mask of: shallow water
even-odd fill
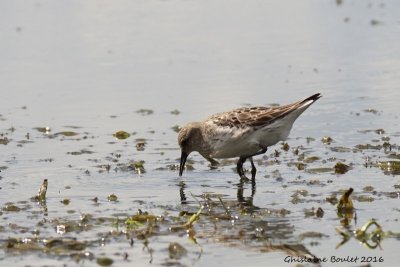
[[[371,266],[397,266],[399,243],[399,168],[382,162],[399,160],[399,127],[400,71],[398,37],[400,33],[400,3],[396,1],[345,1],[162,1],[1,1],[0,6],[1,55],[0,74],[0,183],[0,263],[9,266],[59,266],[64,263],[68,265],[97,266],[99,257],[109,257],[117,267],[132,265],[215,266],[220,264],[262,266],[267,263],[276,266],[296,266],[285,261],[286,255],[301,256],[308,254],[329,260],[323,266],[362,266],[361,257],[382,257],[383,262],[372,262]],[[214,170],[198,155],[190,155],[194,170],[185,172],[181,179],[170,167],[178,164],[180,155],[173,127],[190,121],[203,119],[211,114],[244,105],[288,104],[317,92],[324,96],[301,116],[295,124],[287,142],[290,147],[286,152],[279,143],[257,159],[258,169],[256,184],[240,184],[231,161]],[[338,233],[358,229],[374,217],[385,233],[377,249],[368,249],[353,237],[341,246],[342,236]],[[354,188],[353,201],[356,210],[346,227],[328,197],[335,195],[337,199],[350,187]],[[129,228],[125,223],[126,217],[136,215],[139,210],[164,218]],[[199,208],[198,200],[207,206],[191,229],[196,233],[188,235],[185,229],[172,231],[168,228],[184,224]],[[31,199],[37,192],[44,178],[49,180],[46,202],[41,204]],[[352,167],[346,174],[336,174],[333,168],[338,161]],[[129,164],[134,161],[144,161],[145,173],[138,174]],[[356,262],[332,263],[331,257],[360,257]],[[168,249],[171,242],[177,242],[187,250],[182,255]],[[120,129],[132,134],[128,139],[117,140],[112,135]],[[322,218],[310,212],[312,208],[323,208]],[[67,246],[71,238],[85,248]],[[329,145],[322,142],[324,135],[334,140]],[[145,140],[144,150],[135,148],[137,143]],[[57,239],[60,245],[54,246],[44,241]],[[49,133],[39,132],[38,127],[50,127]],[[112,193],[118,197],[117,202],[106,199]],[[9,211],[12,202],[20,211]],[[152,110],[148,115],[140,109]]]

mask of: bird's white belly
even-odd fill
[[[218,147],[211,153],[211,157],[216,158],[226,158],[239,157],[245,155],[251,155],[257,153],[260,149],[260,147],[254,144],[250,144],[243,142],[230,142],[222,146]]]
[[[234,132],[224,133],[224,135],[211,145],[212,151],[209,155],[214,158],[228,158],[244,156],[249,156],[254,154],[265,148],[276,144],[277,142],[285,140],[289,134],[291,128],[291,124],[286,124],[281,122],[277,122],[255,131],[248,131],[247,133],[239,134]]]

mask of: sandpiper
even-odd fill
[[[286,139],[288,136],[294,122],[308,107],[322,96],[318,93],[305,99],[285,106],[269,107],[245,107],[226,112],[215,114],[203,121],[189,123],[180,130],[178,136],[178,142],[181,149],[181,155],[179,172],[179,176],[182,176],[186,160],[189,154],[194,151],[198,152],[213,165],[218,164],[215,158],[228,158],[239,157],[237,164],[237,171],[241,179],[248,179],[245,175],[243,168],[244,162],[249,159],[252,167],[251,172],[253,180],[256,174],[256,169],[252,157],[258,155],[264,154],[268,147]]]

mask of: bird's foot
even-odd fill
[[[210,163],[209,167],[212,169],[217,169],[217,167],[221,164],[218,161],[208,156],[204,156]]]
[[[241,179],[241,182],[246,182],[254,181],[255,179],[256,174],[257,170],[253,161],[252,157],[240,157],[237,164],[237,171]],[[243,163],[247,160],[245,159],[249,158],[252,167],[251,172],[251,177],[253,178],[249,179],[245,174],[245,172],[243,169]]]
[[[248,183],[252,180],[250,179],[246,176],[243,174],[241,175],[240,176],[240,182],[243,183]]]

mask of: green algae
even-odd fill
[[[321,159],[320,157],[316,156],[310,156],[312,157],[308,157],[303,160],[304,163],[312,163]]]
[[[346,213],[351,212],[354,210],[354,206],[351,198],[351,194],[354,192],[353,188],[350,188],[344,192],[337,205],[337,209],[339,213]]]
[[[179,125],[175,125],[171,127],[172,130],[177,133],[180,131],[180,126]]]
[[[180,259],[185,256],[186,256],[188,252],[186,248],[185,248],[177,242],[171,242],[168,247],[169,255],[170,259]]]
[[[350,170],[351,168],[350,166],[345,164],[341,162],[337,162],[334,167],[336,175],[337,174],[344,174]]]
[[[376,166],[382,170],[383,170],[385,174],[396,175],[400,175],[400,161],[381,161],[376,163]]]
[[[44,179],[42,184],[40,188],[39,189],[38,194],[33,198],[36,200],[40,202],[45,202],[46,200],[46,195],[48,187],[48,180],[46,179]]]
[[[107,199],[111,202],[116,202],[118,199],[117,195],[113,194],[111,194],[107,196]]]
[[[322,141],[322,143],[326,145],[330,145],[333,141],[333,140],[332,138],[328,136],[324,136],[321,141]]]
[[[113,136],[117,139],[121,140],[126,139],[130,137],[130,134],[128,132],[122,131],[118,131],[114,133]]]
[[[3,211],[8,212],[17,212],[21,211],[21,208],[17,206],[12,203],[6,203],[4,207],[2,209]]]
[[[58,132],[53,135],[56,136],[61,136],[59,135],[69,137],[75,136],[80,134],[79,133],[71,131],[61,131],[63,132]]]
[[[100,257],[96,259],[96,263],[101,266],[110,266],[112,265],[114,261],[110,258],[106,257]]]
[[[0,138],[0,145],[6,145],[11,141],[6,137],[2,137],[4,138]]]
[[[144,108],[138,110],[135,112],[141,115],[144,116],[152,115],[154,112],[153,110],[149,109],[142,109]]]

